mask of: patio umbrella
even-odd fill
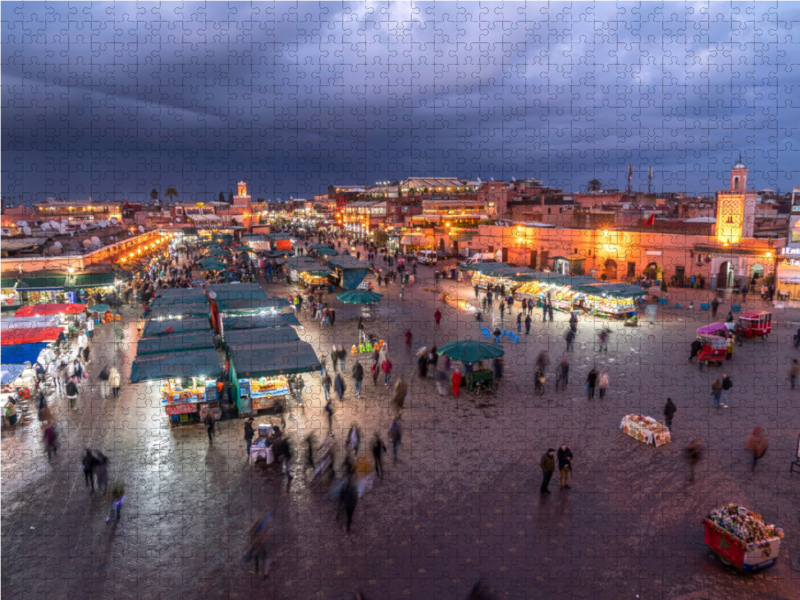
[[[229,254],[225,251],[221,249],[217,248],[212,248],[212,249],[206,252],[206,256],[209,257],[227,257],[228,255]]]
[[[323,248],[321,249],[313,251],[317,254],[315,255],[324,256],[334,256],[339,255],[337,251],[330,248]]]
[[[225,269],[226,265],[219,261],[208,261],[200,266],[200,271],[221,271]]]
[[[440,355],[445,355],[454,360],[469,364],[475,363],[479,361],[504,356],[504,349],[498,344],[494,344],[473,340],[458,340],[460,341],[449,342],[438,348],[437,353]]]
[[[336,295],[337,299],[345,303],[356,304],[371,304],[379,302],[382,298],[381,294],[371,292],[362,290],[352,290]]]
[[[97,304],[89,307],[89,311],[99,312],[104,313],[110,310],[110,306],[107,304]]]

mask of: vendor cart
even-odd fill
[[[780,529],[770,525],[764,525],[760,520],[760,516],[732,504],[714,511],[702,521],[705,527],[704,543],[714,551],[723,563],[742,571],[757,572],[774,566],[780,550],[783,533]],[[744,540],[739,533],[741,522],[736,519],[746,520],[757,524],[756,528],[760,535],[752,535]],[[732,515],[730,511],[736,511],[737,515]]]
[[[733,324],[721,322],[716,322],[698,329],[697,334],[705,346],[698,355],[699,360],[705,361],[706,366],[710,362],[722,362],[718,358],[717,354],[721,354],[718,347],[723,345],[719,338],[724,340],[725,355],[721,360],[731,360],[734,348],[734,333],[732,332]],[[706,361],[704,353],[706,344],[710,346],[711,359]],[[706,338],[715,338],[710,341]]]
[[[764,341],[771,332],[771,313],[764,311],[750,311],[741,314],[737,324],[737,333],[747,338],[752,338],[760,335]]]
[[[480,395],[484,393],[493,393],[496,389],[497,385],[494,379],[494,375],[492,371],[487,369],[480,369],[465,373],[465,384],[467,392],[476,395]]]

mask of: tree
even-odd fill
[[[589,192],[596,192],[601,190],[602,186],[602,182],[597,179],[593,179],[588,182],[587,188]]]
[[[662,293],[662,296],[666,294],[668,290],[668,287],[665,278],[662,278],[661,284],[660,288]]]
[[[151,190],[150,194],[150,198],[153,200],[157,200],[159,195],[157,190],[155,188]]]
[[[232,190],[230,193],[229,191],[228,203],[232,205],[233,203],[233,195]]]
[[[220,203],[224,203],[225,201],[224,193],[221,191],[219,194],[218,200]]]
[[[171,200],[172,199],[179,196],[178,192],[177,191],[174,187],[175,186],[168,186],[165,192],[165,197]]]

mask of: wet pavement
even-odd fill
[[[310,376],[304,409],[290,408],[285,421],[294,446],[293,479],[289,487],[274,465],[248,465],[241,420],[223,421],[211,446],[201,425],[170,429],[154,384],[124,384],[119,400],[101,399],[96,378],[104,361],[114,361],[127,381],[135,351],[135,311],[125,309],[127,347],[115,354],[110,325],[96,328],[90,386],[81,393],[77,411],[68,411],[62,398],[52,403],[59,420],[62,446],[52,464],[46,460],[38,421],[2,434],[2,595],[9,598],[286,598],[347,598],[359,588],[370,598],[463,598],[480,575],[500,598],[800,598],[800,572],[791,568],[800,551],[800,475],[789,475],[800,432],[800,391],[791,392],[786,381],[790,360],[798,355],[789,341],[799,319],[788,311],[774,311],[778,322],[768,342],[747,341],[724,367],[735,383],[728,410],[711,408],[710,387],[722,368],[703,373],[686,362],[695,330],[709,319],[707,313],[663,310],[655,324],[628,329],[614,323],[609,353],[594,353],[594,330],[605,322],[582,319],[572,361],[571,386],[556,394],[551,376],[544,397],[530,394],[535,358],[542,349],[550,351],[551,369],[564,350],[565,314],[556,312],[553,324],[543,324],[536,310],[532,332],[517,345],[505,338],[506,375],[496,398],[438,397],[432,381],[415,378],[415,351],[422,346],[480,334],[473,317],[462,305],[475,299],[468,285],[440,282],[448,302],[432,291],[431,269],[421,267],[422,281],[400,302],[398,285],[376,290],[387,295],[365,330],[387,340],[395,367],[409,381],[410,395],[403,418],[405,431],[397,465],[386,460],[386,476],[358,501],[351,535],[335,520],[336,503],[309,485],[304,437],[313,432],[320,442],[328,429],[317,375]],[[704,544],[701,520],[710,509],[731,501],[755,510],[787,532],[776,567],[759,574],[741,575],[724,566]],[[348,356],[346,401],[334,401],[336,438],[340,446],[352,421],[359,422],[366,447],[377,430],[388,444],[390,390],[365,378],[363,399],[355,399]],[[106,524],[107,504],[85,487],[79,460],[85,447],[99,448],[111,458],[110,479],[125,482],[126,495],[119,523]],[[633,412],[659,417],[668,394],[677,402],[673,442],[659,448],[643,445],[619,430],[622,415]],[[273,507],[277,516],[277,541],[269,551],[276,562],[266,580],[240,560],[248,545],[247,527]],[[303,312],[301,336],[326,353],[333,343],[355,343],[357,307],[337,305],[336,328],[323,330]],[[541,453],[566,442],[575,454],[573,489],[561,491],[555,478],[546,497],[539,493]],[[771,447],[753,474],[742,444],[754,425],[763,425]],[[593,365],[608,369],[611,384],[605,400],[587,401],[582,385]],[[683,447],[698,436],[708,444],[695,485],[688,484]],[[407,326],[414,334],[413,352],[407,352],[401,335]],[[441,327],[435,329],[432,315],[437,305],[445,313]],[[256,422],[280,423],[279,416],[261,416]],[[268,291],[288,292],[284,284],[269,284]]]

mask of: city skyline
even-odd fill
[[[138,201],[149,197],[150,190],[174,186],[185,201],[211,201],[245,177],[252,183],[252,196],[270,199],[310,198],[332,185],[357,185],[416,176],[445,176],[505,180],[535,177],[552,187],[578,193],[595,177],[608,188],[626,189],[628,164],[634,165],[633,190],[646,190],[647,167],[654,167],[654,191],[699,195],[725,189],[728,172],[741,153],[756,189],[791,190],[797,156],[790,139],[799,121],[791,96],[798,75],[791,69],[791,24],[800,13],[796,6],[681,5],[577,4],[516,3],[486,7],[477,3],[419,4],[342,3],[138,5],[133,3],[56,5],[2,3],[3,74],[3,196],[19,196],[28,204],[53,196]]]

